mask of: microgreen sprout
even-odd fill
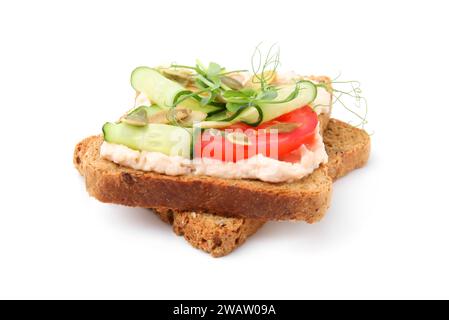
[[[186,89],[178,93],[175,98],[172,107],[176,106],[189,99],[195,99],[203,106],[210,105],[218,108],[207,115],[217,121],[232,121],[245,111],[251,108],[258,112],[258,120],[251,123],[246,123],[253,126],[259,125],[263,120],[263,114],[261,106],[266,105],[284,104],[294,100],[300,95],[302,90],[312,87],[316,88],[323,87],[332,94],[334,104],[338,103],[361,120],[358,126],[366,124],[367,106],[366,100],[361,94],[360,83],[356,81],[338,81],[338,77],[328,83],[316,83],[301,79],[287,86],[276,85],[277,70],[280,65],[280,49],[276,44],[271,46],[265,55],[261,49],[261,43],[255,49],[251,58],[251,86],[239,82],[237,77],[232,75],[248,71],[244,70],[229,71],[215,62],[210,62],[207,66],[197,59],[195,66],[173,64],[168,68],[173,71],[165,75],[182,84],[189,84]],[[356,109],[364,109],[363,113],[348,106],[345,100],[347,98],[355,99]],[[282,99],[279,93],[283,89]],[[314,104],[314,108],[323,107]],[[292,90],[285,92],[285,88]]]
[[[276,75],[276,71],[280,64],[280,50],[278,46],[274,44],[270,47],[264,59],[263,58],[263,54],[260,48],[262,44],[261,42],[256,48],[252,56],[251,62],[252,66],[253,75],[252,82],[260,85],[262,91],[266,90],[269,83],[274,79]]]
[[[339,104],[347,111],[356,117],[359,121],[353,124],[354,126],[363,128],[367,123],[368,105],[366,98],[361,94],[363,94],[360,82],[355,80],[343,81],[338,80],[340,76],[339,75],[331,81],[332,86],[333,104]],[[352,108],[348,106],[347,98],[349,98],[350,102],[356,108]]]

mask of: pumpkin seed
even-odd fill
[[[181,107],[177,107],[167,111],[167,117],[170,122],[177,122],[185,119],[189,117],[192,112],[192,110]]]
[[[277,130],[278,133],[289,133],[295,130],[301,126],[300,124],[296,123],[279,123],[275,124],[266,128],[269,131],[273,130]]]
[[[193,83],[193,77],[191,73],[189,71],[181,69],[172,69],[162,68],[160,69],[159,69],[163,76],[180,84],[184,86],[188,86],[189,84]]]
[[[228,134],[226,134],[226,138],[231,142],[235,144],[241,145],[245,146],[252,145],[252,143],[249,138],[246,134],[240,131],[236,131]]]
[[[162,110],[156,113],[149,117],[148,118],[148,122],[151,123],[168,124],[171,122],[177,122],[187,118],[191,114],[192,110],[180,107],[179,109],[179,107],[167,110]]]
[[[143,108],[137,108],[137,109],[127,114],[120,119],[121,122],[131,125],[136,126],[144,126],[148,124],[148,116],[146,110]]]
[[[149,117],[148,118],[148,122],[151,123],[168,124],[169,122],[167,115],[167,110],[163,110],[156,113]]]
[[[243,88],[243,87],[242,83],[235,79],[231,77],[227,76],[223,76],[220,78],[223,84],[224,84],[231,89],[235,90],[239,90]]]
[[[180,121],[180,124],[183,126],[191,126],[206,119],[208,114],[200,111],[192,111],[188,116]]]

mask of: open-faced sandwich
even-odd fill
[[[321,219],[329,206],[333,180],[366,163],[369,153],[369,138],[364,131],[330,118],[333,95],[332,81],[327,77],[301,76],[294,73],[278,73],[271,64],[278,61],[270,58],[252,72],[228,70],[213,62],[205,66],[198,62],[194,66],[174,65],[154,68],[138,67],[131,74],[131,84],[136,92],[135,106],[116,122],[108,122],[103,127],[103,135],[87,138],[77,145],[74,159],[76,167],[85,178],[88,192],[100,201],[136,207],[151,208],[165,221],[172,223],[177,234],[184,235],[193,245],[220,257],[230,252],[268,220],[303,220],[312,223]]]

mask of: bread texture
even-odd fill
[[[310,175],[299,181],[288,183],[270,183],[253,180],[245,180],[225,179],[203,176],[171,176],[150,172],[139,171],[117,165],[100,157],[99,150],[104,138],[100,136],[94,136],[83,140],[75,147],[74,161],[75,165],[81,174],[85,177],[86,187],[90,195],[103,202],[135,207],[154,208],[161,211],[169,209],[184,212],[190,211],[199,213],[210,212],[224,217],[243,218],[249,218],[261,220],[302,220],[312,223],[319,221],[324,215],[330,204],[332,185],[332,181],[327,172],[327,167],[323,165]],[[321,117],[321,121],[324,125],[328,120]]]
[[[152,211],[160,217],[163,221],[172,225],[174,233],[185,238],[193,247],[204,251],[210,254],[214,257],[221,257],[227,255],[241,245],[260,228],[265,224],[265,221],[254,219],[228,218],[210,214],[191,212],[178,212],[168,209]]]
[[[174,231],[177,235],[182,236],[194,247],[204,251],[210,254],[214,257],[221,257],[230,253],[241,245],[260,228],[264,225],[265,221],[254,219],[228,218],[210,214],[204,214],[193,212],[179,212],[166,209],[164,210],[152,210],[164,221],[172,225]],[[364,166],[368,160],[370,152],[370,137],[365,131],[353,127],[345,123],[335,119],[331,119],[324,134],[324,139],[329,157],[328,168],[328,173],[333,181],[360,167]]]
[[[323,136],[324,142],[326,146],[326,150],[329,156],[329,160],[327,165],[329,176],[334,180],[343,176],[349,172],[362,167],[366,164],[369,158],[371,146],[370,137],[364,130],[356,128],[344,122],[335,119],[331,119]]]

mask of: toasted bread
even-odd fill
[[[369,158],[371,146],[369,135],[364,130],[356,128],[344,122],[335,119],[331,119],[323,136],[324,142],[326,146],[326,150],[329,156],[329,160],[327,165],[328,169],[328,173],[331,178],[335,180],[345,175],[349,172],[362,167],[366,164]]]
[[[86,180],[86,187],[90,195],[103,202],[136,207],[154,208],[158,210],[172,209],[183,212],[193,211],[198,212],[211,212],[226,217],[249,218],[261,220],[304,220],[310,223],[318,222],[323,216],[329,206],[331,195],[332,181],[327,172],[327,167],[323,165],[308,176],[298,181],[281,183],[270,183],[252,180],[245,180],[225,179],[203,176],[169,176],[156,173],[139,171],[117,165],[100,157],[99,150],[104,138],[100,136],[93,136],[82,141],[76,146],[74,158],[75,165]],[[320,117],[323,128],[327,121],[326,117]]]
[[[254,219],[230,218],[209,214],[190,212],[178,212],[167,209],[162,210],[153,210],[153,212],[161,218],[165,222],[172,225],[174,233],[185,238],[193,247],[200,249],[210,254],[214,257],[221,257],[230,253],[245,242],[247,238],[254,234],[260,228],[265,224],[265,221]]]
[[[166,209],[167,210],[153,210],[162,220],[173,225],[173,229],[176,234],[184,237],[191,245],[208,253],[215,257],[220,257],[228,254],[245,242],[245,240],[263,226],[265,222],[255,219],[227,218],[210,214],[204,214],[192,212],[178,212]],[[337,179],[356,169],[365,165],[369,157],[370,149],[370,139],[365,131],[358,129],[338,120],[331,119],[327,128],[324,134],[324,139],[329,157],[328,168],[328,173],[333,180]]]

